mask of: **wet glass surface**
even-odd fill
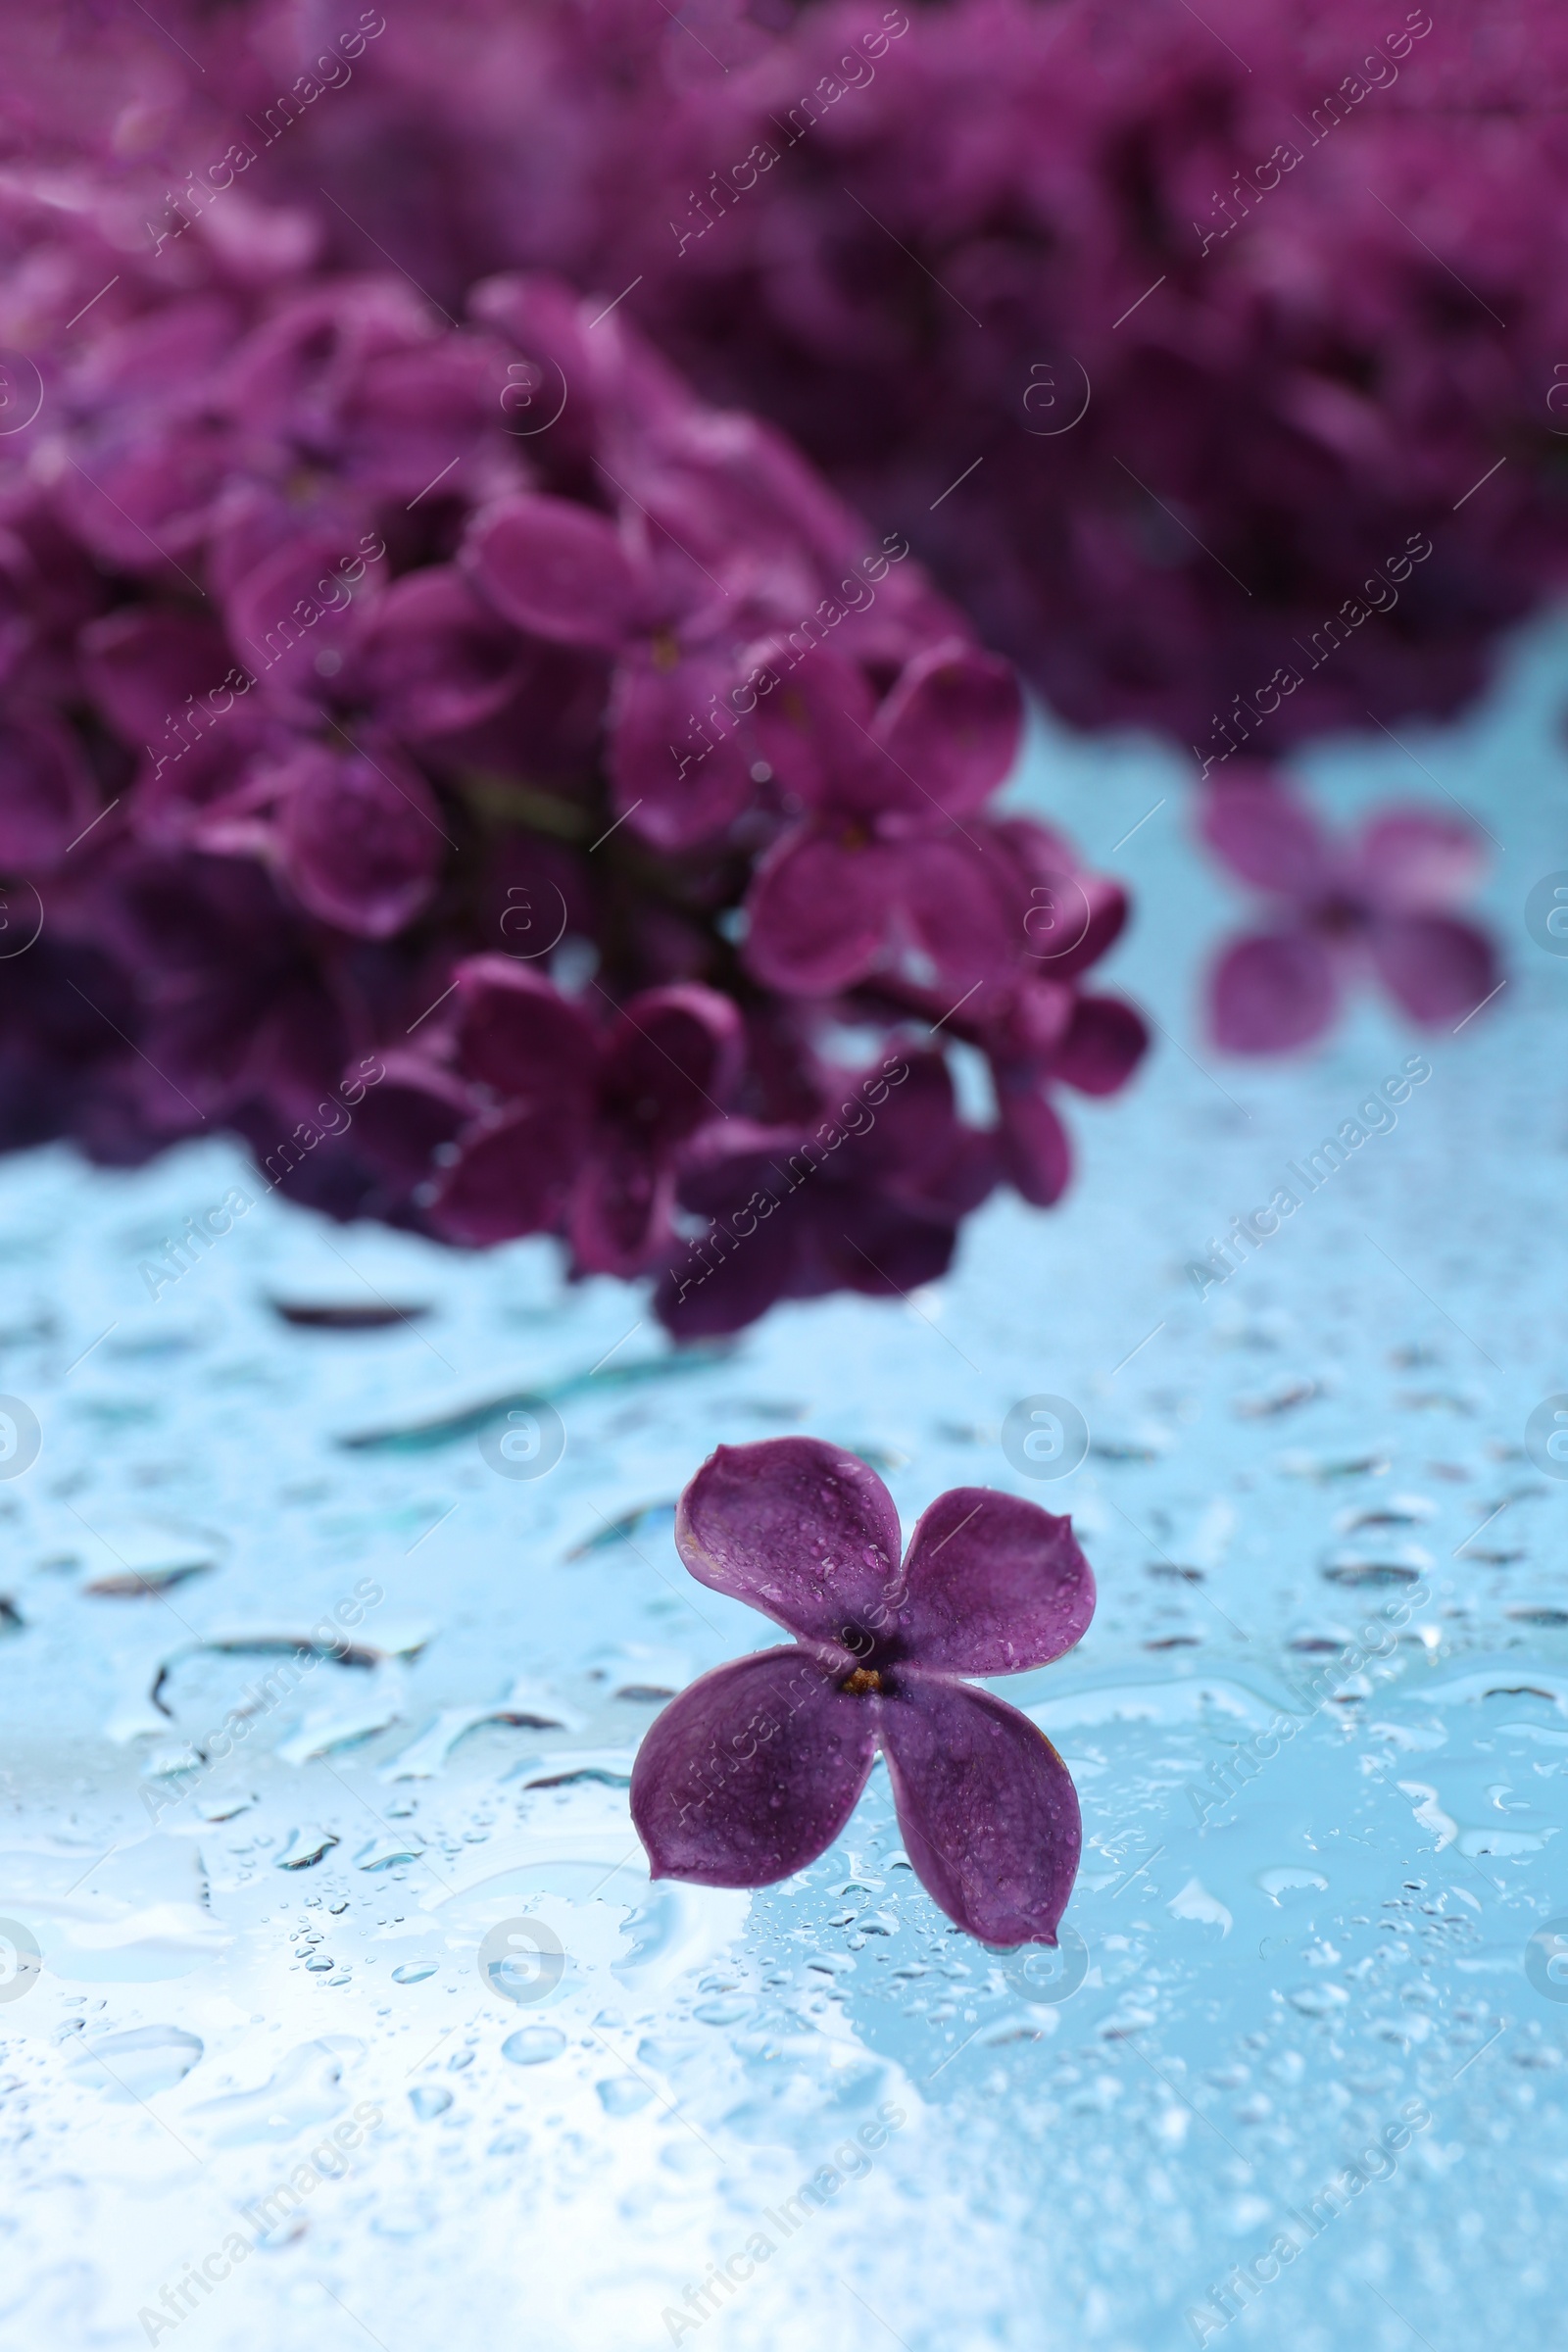
[[[1192,1009],[1227,900],[1184,839],[1176,763],[1144,751],[1039,745],[1029,789],[1135,884],[1141,916],[1112,976],[1182,1020],[1129,1098],[1076,1113],[1085,1178],[1051,1217],[1000,1200],[970,1224],[953,1279],[894,1307],[844,1298],[776,1312],[732,1348],[671,1357],[638,1292],[601,1280],[566,1288],[545,1245],[469,1258],[284,1208],[216,1141],[126,1176],[45,1152],[0,1166],[3,1680],[0,2320],[15,2344],[428,2347],[450,2340],[585,2346],[1168,2348],[1216,2338],[1315,2348],[1540,2340],[1561,2305],[1555,2235],[1566,2178],[1568,1689],[1563,1191],[1562,956],[1524,915],[1530,890],[1562,865],[1568,659],[1548,630],[1463,727],[1313,756],[1328,804],[1451,791],[1497,842],[1490,909],[1510,957],[1502,1002],[1457,1033],[1420,1042],[1364,1006],[1321,1056],[1274,1074],[1214,1058]],[[1061,1747],[1084,1805],[1085,1858],[1057,1954],[991,1954],[946,1923],[901,1855],[881,1765],[843,1840],[802,1877],[753,1896],[649,1883],[626,1804],[636,1742],[671,1692],[774,1630],[687,1578],[670,1540],[673,1497],[710,1447],[799,1429],[857,1448],[887,1478],[906,1524],[945,1486],[991,1483],[1070,1512],[1100,1577],[1100,1613],[1070,1659],[1000,1685]],[[140,1271],[233,1190],[258,1197],[174,1281]],[[1215,1247],[1284,1187],[1300,1202],[1225,1273]],[[1404,1073],[1409,1090],[1387,1119],[1362,1105]]]

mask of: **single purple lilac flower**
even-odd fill
[[[940,1054],[909,1052],[830,1090],[820,1069],[816,1123],[761,1127],[742,1118],[711,1122],[694,1142],[676,1187],[681,1206],[710,1221],[667,1269],[657,1294],[660,1318],[683,1341],[739,1331],[781,1298],[808,1298],[846,1289],[874,1297],[901,1297],[943,1275],[951,1262],[960,1223],[990,1193],[998,1175],[992,1137],[960,1122],[951,1075]]]
[[[564,1217],[578,1264],[589,1271],[630,1275],[641,1270],[669,1237],[676,1169],[684,1145],[710,1118],[718,1121],[744,1056],[741,1018],[730,1000],[705,987],[680,984],[642,992],[628,1001],[606,1032],[545,977],[504,956],[479,956],[457,967],[456,1057],[463,1076],[488,1093],[488,1102],[458,1138],[458,1152],[442,1175],[431,1212],[437,1230],[449,1239],[478,1247],[549,1228]]]
[[[1221,954],[1210,976],[1210,1027],[1217,1043],[1232,1053],[1284,1053],[1316,1042],[1338,1016],[1346,984],[1366,973],[1376,977],[1408,1016],[1424,1026],[1453,1021],[1479,1008],[1498,982],[1494,950],[1484,931],[1451,911],[1479,878],[1484,853],[1472,827],[1414,807],[1391,807],[1374,813],[1348,845],[1333,842],[1302,799],[1261,772],[1210,787],[1200,817],[1204,840],[1231,871],[1275,902],[1269,927],[1235,940]]]
[[[934,1900],[967,1932],[992,1944],[1054,1943],[1078,1866],[1081,1827],[1075,1788],[1061,1758],[1025,1715],[960,1678],[1021,1672],[1060,1657],[1084,1635],[1095,1607],[1095,1579],[1065,1518],[990,1489],[957,1488],[940,1496],[919,1519],[901,1569],[899,1517],[885,1486],[861,1460],[815,1439],[793,1437],[716,1450],[684,1491],[676,1515],[676,1547],[697,1580],[766,1613],[797,1637],[794,1644],[729,1662],[703,1676],[664,1710],[644,1740],[632,1774],[631,1810],[655,1876],[730,1888],[770,1885],[808,1865],[842,1833],[881,1749],[909,1861]]]
[[[1020,739],[1023,711],[1017,683],[1008,665],[956,637],[929,646],[908,662],[880,705],[853,664],[819,647],[785,699],[788,714],[764,740],[774,771],[808,804],[810,814],[781,837],[759,867],[750,892],[746,961],[764,984],[787,993],[827,996],[882,968],[910,969],[929,984],[957,995],[1002,976],[1016,958],[1012,921],[1017,880],[1013,859],[989,854],[970,821],[1009,772]]]

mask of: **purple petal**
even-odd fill
[[[1432,910],[1446,907],[1466,895],[1480,879],[1487,859],[1479,833],[1465,821],[1440,816],[1418,807],[1385,809],[1367,822],[1358,845],[1356,863],[1364,889],[1373,902],[1391,912]]]
[[[355,1147],[399,1197],[407,1196],[430,1171],[432,1152],[471,1122],[474,1107],[470,1091],[446,1071],[408,1051],[388,1050],[381,1057],[384,1076],[366,1090],[354,1110]],[[357,1066],[349,1075],[356,1084],[363,1084],[364,1075]]]
[[[1412,1019],[1426,1026],[1454,1021],[1477,1009],[1497,985],[1496,959],[1491,940],[1475,926],[1449,916],[1414,914],[1388,918],[1372,926],[1370,944],[1373,963],[1385,986]]]
[[[521,675],[520,642],[451,566],[433,566],[400,578],[385,595],[352,662],[354,698],[368,701],[384,727],[415,742],[479,724],[504,707]]]
[[[1092,1571],[1072,1532],[1070,1517],[1054,1517],[1033,1502],[988,1489],[964,1487],[946,1492],[921,1515],[910,1540],[902,1577],[906,1594],[899,1610],[900,1632],[915,1664],[977,1677],[1021,1672],[1058,1658],[1081,1639],[1095,1611],[1096,1590]]]
[[[917,838],[900,842],[894,851],[894,933],[906,960],[912,950],[914,964],[905,973],[915,985],[934,989],[943,997],[942,1017],[980,983],[1009,979],[1017,963],[1017,933],[1009,934],[1009,896],[1000,862],[961,834],[937,839]]]
[[[915,1872],[941,1909],[970,1934],[991,1944],[1055,1943],[1057,1925],[1070,1895],[1080,1856],[1081,1819],[1073,1781],[1054,1747],[1026,1717],[987,1691],[905,1671],[879,1705],[880,1732],[905,1845]]]
[[[643,1139],[611,1130],[602,1137],[583,1169],[570,1209],[569,1234],[576,1265],[583,1271],[630,1277],[645,1269],[651,1256],[669,1236],[674,1187],[673,1170],[659,1159]]]
[[[788,1437],[746,1446],[718,1447],[685,1489],[677,1510],[675,1540],[681,1558],[698,1581],[760,1610],[800,1637],[838,1643],[847,1626],[864,1626],[873,1611],[881,1611],[902,1550],[897,1511],[882,1481],[860,1459],[813,1438]]]
[[[997,1088],[1000,1122],[999,1147],[1004,1174],[1025,1200],[1040,1207],[1052,1207],[1065,1190],[1073,1168],[1069,1135],[1037,1080],[1028,1072],[1017,1078],[999,1071]]]
[[[445,1238],[478,1248],[555,1227],[561,1216],[587,1144],[586,1122],[573,1117],[571,1104],[548,1103],[514,1108],[477,1123],[461,1141],[459,1157],[443,1174],[430,1210],[431,1223]]]
[[[1076,1004],[1070,1027],[1054,1062],[1054,1075],[1082,1092],[1095,1097],[1110,1095],[1127,1083],[1148,1048],[1149,1034],[1143,1018],[1131,1004],[1111,997],[1081,997]]]
[[[627,1003],[605,1048],[603,1094],[607,1111],[632,1127],[650,1147],[665,1147],[693,1133],[709,1117],[717,1117],[739,1072],[743,1049],[742,1019],[732,1000],[701,986],[679,985],[645,992]]]
[[[870,818],[887,807],[902,808],[911,799],[907,782],[870,735],[877,703],[861,667],[831,643],[815,644],[804,658],[786,637],[775,636],[748,647],[738,664],[741,675],[778,681],[758,690],[754,725],[758,749],[773,770],[779,792],[796,795],[809,808]],[[915,795],[922,815],[931,807]]]
[[[809,831],[785,837],[759,866],[746,901],[751,921],[744,952],[747,964],[765,985],[798,995],[830,996],[864,975],[876,960],[885,925],[885,908],[898,853],[877,847],[849,848],[824,834]]]
[[[225,620],[233,648],[268,698],[313,706],[319,703],[350,652],[358,625],[380,592],[380,573],[330,534],[319,532],[291,540],[256,564],[236,585],[225,599]],[[362,565],[358,581],[348,580],[341,568],[348,558]]]
[[[1312,1042],[1327,1030],[1339,1009],[1340,992],[1329,953],[1320,941],[1304,931],[1244,937],[1225,951],[1211,974],[1209,1021],[1214,1041],[1226,1051],[1250,1054],[1287,1052]]]
[[[789,1293],[793,1297],[819,1297],[844,1288],[871,1298],[902,1298],[947,1272],[954,1252],[957,1212],[945,1213],[910,1204],[888,1191],[847,1184],[803,1193],[799,1214],[805,1229]]]
[[[98,811],[99,802],[87,765],[74,734],[45,712],[10,715],[0,732],[0,871],[18,874],[48,871],[60,863],[71,846]]]
[[[1330,846],[1310,810],[1284,786],[1258,778],[1244,777],[1210,786],[1201,804],[1200,830],[1211,851],[1242,880],[1276,895],[1303,902],[1318,894],[1331,879]]]
[[[191,715],[182,707],[195,697],[209,725],[213,722],[206,697],[236,675],[225,638],[216,623],[196,614],[134,606],[95,621],[83,631],[79,642],[84,683],[102,712],[125,739],[178,756],[187,737],[172,733],[171,720]]]
[[[454,335],[419,348],[369,355],[362,363],[342,411],[340,444],[347,478],[402,502],[420,500],[439,483],[439,497],[474,496],[488,471],[474,444],[494,411],[496,365],[491,352]],[[465,462],[452,468],[451,452],[465,449]]]
[[[610,519],[570,500],[521,493],[484,510],[471,525],[464,560],[485,594],[508,620],[537,636],[567,645],[613,650],[624,642],[641,594],[641,580]]]
[[[283,872],[302,905],[324,920],[359,936],[377,939],[393,936],[420,911],[434,891],[445,844],[433,798],[419,774],[383,746],[374,761],[358,752],[338,753],[309,746],[277,777],[285,793],[277,826]]]
[[[617,808],[628,816],[630,829],[664,851],[679,852],[720,835],[753,801],[752,756],[736,728],[710,714],[710,697],[723,695],[734,681],[730,664],[709,658],[682,660],[667,669],[640,654],[619,665],[612,708],[609,763]]]
[[[1028,905],[1022,914],[1027,952],[1044,979],[1068,981],[1093,965],[1110,948],[1125,926],[1131,902],[1121,884],[1081,868],[1076,852],[1062,837],[1032,819],[1009,818],[988,824],[987,831],[1003,837],[1018,861],[1027,885]]]
[[[846,1693],[813,1654],[792,1644],[727,1663],[703,1676],[669,1705],[649,1730],[636,1756],[630,1790],[631,1817],[649,1855],[651,1874],[713,1886],[746,1887],[772,1884],[808,1865],[838,1838],[859,1797],[874,1758],[879,1709],[862,1697]]]
[[[548,1105],[567,1103],[576,1119],[585,1120],[596,1078],[600,1052],[597,1034],[579,1007],[535,970],[503,955],[471,956],[457,968],[457,1042],[459,1057],[466,1074],[494,1088],[501,1096]]]
[[[872,732],[895,765],[900,799],[915,799],[952,819],[974,811],[1006,776],[1015,759],[1022,729],[1022,702],[1015,676],[1006,662],[953,639],[926,650],[907,665],[877,713]]]

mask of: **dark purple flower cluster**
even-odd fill
[[[661,1309],[676,1330],[733,1330],[774,1299],[839,1286],[892,1295],[944,1269],[960,1220],[1004,1175],[1048,1202],[1069,1172],[1054,1087],[1106,1094],[1128,1078],[1146,1041],[1136,1012],[1078,984],[1123,923],[1126,900],[1040,826],[989,810],[1015,758],[1023,716],[1017,682],[933,589],[897,532],[874,538],[771,426],[703,405],[618,317],[543,276],[487,280],[452,324],[394,274],[318,276],[299,267],[310,232],[237,193],[220,243],[202,215],[167,288],[162,248],[92,287],[113,247],[114,211],[99,193],[66,232],[29,227],[39,408],[0,441],[0,858],[11,926],[42,933],[0,969],[0,1137],[11,1144],[64,1131],[111,1160],[223,1123],[321,1207],[410,1222],[463,1245],[558,1232],[580,1271],[663,1275]],[[961,1119],[946,1054],[957,1040],[991,1056],[998,1113],[984,1128]],[[375,1071],[343,1134],[325,1108],[347,1068]],[[725,1263],[675,1264],[706,1232]],[[772,1184],[777,1196],[746,1225],[733,1211]]]
[[[93,107],[77,52],[14,11],[12,82],[58,140],[95,142],[164,224],[186,211],[216,239],[243,185],[307,203],[341,266],[372,267],[384,251],[444,301],[499,268],[549,268],[624,305],[710,396],[770,416],[881,529],[902,528],[946,589],[1070,717],[1149,721],[1210,753],[1232,711],[1268,710],[1265,755],[1326,727],[1453,706],[1476,688],[1489,639],[1559,581],[1568,337],[1554,238],[1568,166],[1556,101],[1568,55],[1558,11],[1456,0],[1441,9],[1335,0],[698,0],[675,11],[619,0],[404,0],[347,62],[334,45],[355,7],[256,0],[248,6],[163,16],[204,74],[122,11],[119,105]],[[1337,625],[1414,535],[1432,554],[1361,627]],[[123,97],[128,51],[147,87],[134,106]]]

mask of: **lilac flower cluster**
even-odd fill
[[[266,1152],[298,1136],[289,1188],[336,1214],[379,1214],[467,1246],[555,1232],[580,1271],[662,1275],[660,1309],[677,1331],[733,1330],[774,1300],[841,1286],[891,1296],[946,1267],[960,1220],[1003,1177],[1049,1202],[1069,1173],[1055,1088],[1107,1094],[1129,1077],[1146,1042],[1136,1011],[1080,984],[1124,921],[1126,899],[1042,827],[989,807],[1014,761],[1023,715],[1017,681],[932,587],[897,532],[873,536],[771,426],[704,405],[620,318],[543,275],[488,279],[451,324],[400,277],[303,270],[291,226],[231,188],[176,251],[163,244],[112,272],[115,210],[99,189],[64,231],[25,220],[28,340],[47,397],[0,446],[0,875],[43,920],[36,943],[0,970],[0,1143],[65,1132],[112,1161],[222,1123]],[[719,1278],[693,1288],[677,1266],[687,1234],[774,1181],[780,1198]],[[960,1118],[948,1054],[956,1040],[991,1057],[998,1108],[985,1128]],[[341,1138],[325,1110],[344,1070],[373,1054],[384,1074]],[[889,1106],[840,1132],[833,1107],[881,1072]]]
[[[339,15],[304,0],[259,0],[216,14],[193,7],[163,20],[207,69],[198,76],[144,24],[116,29],[154,89],[131,126],[107,110],[101,133],[121,172],[155,164],[174,188],[204,146],[196,122],[270,125],[248,180],[309,207],[341,263],[363,268],[387,252],[445,302],[488,270],[547,267],[624,305],[708,393],[779,422],[880,529],[898,526],[980,628],[1076,720],[1137,719],[1204,746],[1236,696],[1300,668],[1264,750],[1376,714],[1451,709],[1476,689],[1490,639],[1562,577],[1560,384],[1568,340],[1554,238],[1565,166],[1551,98],[1568,59],[1557,13],[1472,0],[1368,10],[1349,0],[699,0],[674,12],[633,0],[406,0],[354,64],[352,83],[316,99]],[[1413,533],[1434,551],[1398,601],[1319,669],[1297,652]],[[82,120],[82,96],[59,61],[49,81],[54,120]]]

